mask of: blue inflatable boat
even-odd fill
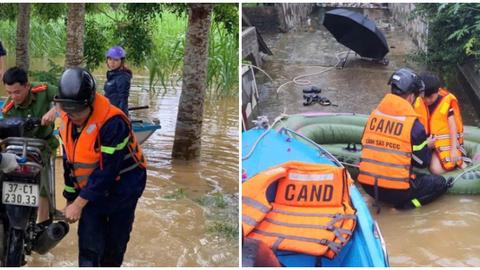
[[[258,173],[277,165],[290,161],[297,161],[327,164],[338,166],[342,166],[334,157],[320,146],[299,134],[286,128],[278,130],[255,128],[242,133],[242,181],[247,181]],[[330,267],[385,267],[389,266],[388,258],[384,242],[377,224],[373,219],[365,202],[358,189],[353,184],[350,188],[350,197],[353,205],[356,209],[357,223],[351,239],[333,259],[283,251],[274,252],[280,264],[289,267],[311,267],[315,266]]]

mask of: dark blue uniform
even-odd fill
[[[89,201],[82,211],[78,229],[79,243],[79,266],[121,266],[133,223],[135,210],[138,199],[143,192],[146,182],[146,169],[138,167],[118,177],[121,170],[130,166],[124,158],[128,151],[126,147],[111,154],[102,153],[103,168],[96,168],[88,179],[88,184],[83,188],[74,192],[64,191],[63,195],[67,200],[73,201],[78,195]],[[129,125],[119,116],[114,116],[100,129],[100,137],[102,146],[116,147],[129,135]],[[69,166],[64,154],[64,177],[66,186],[73,186],[73,179],[71,179]],[[74,139],[79,136],[79,132],[74,128],[71,134]]]
[[[112,104],[119,108],[128,116],[128,100],[130,87],[131,83],[132,75],[131,71],[127,69],[115,69],[107,72],[107,81],[105,82],[104,89],[105,95],[109,100]]]
[[[385,189],[387,188],[378,187],[378,200],[393,204],[397,208],[406,209],[420,206],[429,203],[444,193],[445,193],[448,188],[447,181],[443,176],[439,176],[427,174],[417,174],[415,179],[410,180],[411,187],[407,190]],[[427,168],[429,167],[432,155],[432,150],[427,145],[427,137],[424,126],[417,120],[415,120],[411,133],[412,151],[412,166],[419,168]],[[370,195],[375,198],[375,193],[374,186],[368,185],[362,185],[365,191]]]

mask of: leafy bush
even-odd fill
[[[422,60],[430,67],[438,67],[442,73],[451,73],[455,68],[458,63],[462,63],[468,59],[472,58],[476,60],[477,66],[480,62],[480,3],[428,3],[420,4],[416,4],[416,14],[426,18],[429,25],[428,52],[421,55]]]

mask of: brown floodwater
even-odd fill
[[[256,114],[269,116],[270,122],[281,113],[291,114],[310,112],[353,112],[367,114],[376,106],[388,90],[387,81],[393,71],[406,65],[418,69],[417,65],[408,61],[407,54],[414,51],[415,47],[408,34],[392,22],[386,13],[377,23],[384,32],[391,51],[387,56],[391,63],[387,66],[363,60],[352,54],[343,70],[333,68],[324,73],[308,77],[312,84],[322,89],[321,96],[328,98],[335,106],[322,106],[318,104],[303,106],[302,86],[291,83],[285,86],[277,95],[276,91],[279,86],[299,75],[315,73],[332,67],[336,62],[335,54],[347,50],[332,37],[320,23],[316,23],[316,30],[263,35],[274,55],[268,56],[262,68],[273,78],[273,82],[259,73],[257,80],[260,97]],[[453,195],[447,194],[430,204],[414,210],[399,211],[387,206],[382,207],[381,214],[372,216],[378,221],[386,243],[391,266],[405,267],[420,266],[448,266],[452,267],[473,266],[480,267],[480,237],[478,233],[480,225],[480,196],[468,195]],[[472,104],[458,82],[450,82],[449,86],[459,100],[465,124],[478,125],[480,120],[474,109],[479,104]],[[320,20],[323,15],[322,11],[312,16],[313,21]],[[363,194],[370,206],[372,202],[370,197]]]
[[[137,206],[136,217],[124,261],[123,266],[238,266],[238,189],[239,185],[238,156],[238,98],[230,98],[209,102],[205,106],[202,140],[202,150],[199,162],[179,162],[171,160],[171,152],[173,143],[178,103],[182,87],[169,88],[165,93],[162,88],[155,93],[147,91],[148,77],[135,75],[129,100],[131,106],[149,105],[150,109],[132,112],[135,117],[152,117],[160,120],[162,128],[154,133],[142,146],[148,165],[148,175],[147,186]],[[27,257],[28,266],[77,266],[78,249],[77,244],[77,224],[73,224],[68,235],[55,248],[45,255],[34,254]],[[57,201],[57,208],[62,209],[65,203],[61,193],[63,189],[63,178],[61,160],[57,159],[56,185]],[[105,75],[102,71],[95,75],[100,90],[102,89]],[[3,94],[5,89],[0,89]]]

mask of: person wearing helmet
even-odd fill
[[[420,116],[420,120],[425,127],[427,134],[431,134],[435,139],[434,152],[429,168],[432,173],[438,175],[453,170],[458,167],[462,168],[466,166],[462,157],[467,155],[463,147],[463,123],[461,115],[460,108],[457,98],[446,89],[441,86],[440,78],[431,72],[422,72],[420,76],[425,85],[425,95],[416,99],[414,106],[415,110]]]
[[[67,205],[63,211],[67,221],[71,223],[79,221],[78,229],[79,243],[79,266],[121,266],[133,224],[136,205],[139,198],[143,192],[146,182],[146,163],[141,149],[136,139],[128,118],[121,110],[111,104],[108,99],[96,92],[95,81],[93,77],[87,70],[80,68],[71,68],[64,71],[59,82],[59,94],[53,99],[61,111],[61,124],[59,130],[59,134],[63,144],[63,155],[65,187],[63,194],[67,201]]]
[[[46,140],[51,149],[53,154],[55,153],[59,143],[53,134],[54,130],[54,123],[56,115],[56,109],[52,102],[57,90],[55,86],[45,83],[30,83],[28,80],[27,72],[21,68],[16,67],[12,67],[5,72],[2,79],[8,96],[2,109],[3,118],[14,117],[28,118],[27,117],[41,118],[41,127],[25,133],[25,136]],[[38,211],[37,213],[38,229],[43,230],[52,222],[52,216],[55,210],[51,205],[49,199],[49,190],[56,188],[48,185],[49,174],[52,173],[49,169],[51,160],[50,153],[45,152],[47,163],[41,173],[40,186],[40,195]]]
[[[446,179],[442,176],[413,173],[412,167],[427,168],[430,162],[431,156],[431,149],[435,143],[433,137],[427,138],[424,127],[420,122],[412,105],[416,98],[424,92],[424,83],[417,74],[408,68],[403,68],[394,72],[388,83],[391,87],[391,93],[387,94],[376,108],[371,113],[366,124],[362,138],[362,149],[358,179],[365,191],[371,196],[375,198],[375,203],[379,212],[378,200],[392,204],[395,208],[405,209],[419,207],[432,201],[444,193],[450,185],[452,179],[447,183]]]
[[[114,46],[107,51],[106,56],[106,62],[108,70],[106,74],[107,80],[104,86],[104,91],[105,95],[110,101],[114,105],[121,109],[124,113],[128,115],[128,99],[132,76],[132,71],[125,66],[125,60],[126,54],[123,48],[119,46]]]

